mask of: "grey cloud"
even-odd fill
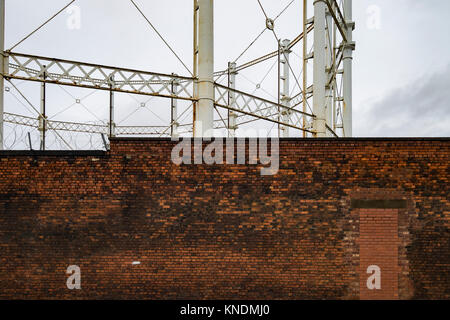
[[[450,85],[450,64],[446,69],[432,75],[419,78],[405,86],[394,90],[382,98],[362,106],[366,111],[355,119],[358,136],[421,136],[425,137],[432,136],[436,137],[445,136],[450,136],[450,101],[449,97]],[[371,123],[363,128],[358,122],[367,124],[368,119]]]

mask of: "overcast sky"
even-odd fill
[[[446,93],[450,91],[450,0],[355,0],[353,13],[356,20],[353,87],[354,97],[354,136],[450,136],[450,103]],[[78,0],[74,3],[80,10],[80,28],[71,28],[75,11],[64,12],[14,50],[18,52],[167,73],[189,74],[150,28],[128,0]],[[265,20],[256,0],[215,0],[215,71],[226,68],[227,62],[235,59],[264,28]],[[192,65],[192,0],[136,0],[137,3],[190,69]],[[66,4],[67,0],[6,0],[6,49],[12,46]],[[140,96],[118,95],[118,122],[136,125],[160,124],[169,119],[167,102]],[[108,98],[106,93],[100,92],[83,99],[83,105],[76,105],[54,118],[64,120],[98,121],[107,119]],[[276,30],[281,38],[292,39],[301,32],[301,0],[296,0],[276,22]],[[62,89],[56,86],[49,89],[49,115],[55,115],[73,103],[74,97],[80,99],[89,94],[89,90],[73,88]],[[271,66],[272,61],[238,75],[237,86],[244,91],[253,92]],[[267,31],[238,62],[246,62],[276,49],[275,38]],[[276,95],[275,67],[256,93],[267,98]],[[290,0],[261,0],[268,14],[273,18],[288,4]],[[11,97],[6,97],[6,112],[31,114],[26,108]],[[38,105],[39,88],[36,84],[20,83],[20,87]],[[295,72],[300,73],[302,47],[296,46],[291,56]],[[138,109],[142,102],[146,102],[145,108]],[[296,90],[294,83],[291,91]]]

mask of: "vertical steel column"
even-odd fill
[[[277,128],[277,132],[279,139],[281,136],[281,127],[279,122],[281,122],[281,110],[279,105],[281,104],[281,44],[279,39],[277,43],[278,44],[277,59],[277,105],[278,103],[277,110],[277,121],[278,119]]]
[[[303,108],[303,112],[306,113],[307,109],[307,73],[308,62],[307,43],[308,45],[307,38],[308,38],[307,31],[308,22],[307,15],[307,0],[303,0],[303,94],[303,105],[302,103]],[[306,130],[306,115],[302,115],[302,128]],[[303,137],[306,138],[307,136],[306,131],[303,131]]]
[[[345,137],[353,137],[352,126],[353,126],[352,119],[352,55],[355,48],[355,44],[352,40],[352,35],[355,25],[355,24],[352,20],[352,0],[344,0],[344,17],[347,29],[347,43],[344,44],[343,61],[344,74],[343,75],[343,128]]]
[[[195,125],[197,118],[198,100],[198,52],[199,54],[198,45],[198,36],[199,14],[199,7],[198,0],[193,0],[194,11],[193,18],[193,76],[195,79],[193,82],[193,97],[197,100],[193,102],[193,136],[196,137],[196,129]]]
[[[237,116],[236,112],[232,111],[233,110],[228,110],[228,135],[230,138],[234,138],[236,136],[236,132],[237,128],[236,121]],[[229,62],[228,67],[228,87],[231,89],[235,89],[236,85],[236,74],[237,76],[236,67],[236,63]],[[228,91],[228,105],[231,107],[235,107],[236,101],[235,93],[232,91]]]
[[[0,0],[0,52],[1,56],[0,67],[0,150],[3,150],[3,134],[4,130],[3,126],[4,118],[4,89],[5,91],[4,83],[4,79],[3,75],[5,74],[5,63],[7,60],[4,52],[5,48],[5,0]]]
[[[325,97],[326,100],[325,105],[325,114],[326,124],[331,128],[333,128],[333,100],[334,102],[333,93],[333,85],[331,81],[330,81],[333,77],[334,71],[334,67],[333,63],[334,59],[333,36],[333,27],[334,25],[333,18],[330,12],[327,7],[326,14],[326,70],[327,78],[326,76]],[[327,136],[333,136],[332,133],[327,131]]]
[[[172,97],[171,100],[171,135],[172,139],[178,139],[179,136],[178,131],[178,101],[177,99]],[[179,84],[178,80],[175,77],[177,76],[176,74],[172,74],[174,77],[172,81],[171,84],[171,92],[173,96],[176,96],[178,92],[178,88]]]
[[[290,86],[289,79],[290,72],[289,63],[289,55],[292,51],[289,49],[290,41],[286,39],[281,42],[281,48],[282,58],[281,63],[283,66],[283,70],[281,76],[282,85],[281,100],[281,105],[286,106],[284,107],[289,107],[290,101],[290,89],[289,91]],[[283,122],[288,123],[290,118],[290,112],[286,109],[281,110],[281,117]],[[281,126],[281,137],[285,138],[289,137],[289,127],[285,126]]]
[[[214,105],[214,23],[213,19],[214,13],[214,0],[198,0],[198,56],[197,60],[198,66],[198,101],[197,108],[195,112],[194,133],[195,137],[213,137]]]
[[[314,66],[313,74],[314,72],[313,87],[313,111],[316,117],[313,123],[314,137],[325,137],[326,135],[325,95],[326,75],[326,65],[325,48],[326,44],[325,21],[325,13],[327,5],[324,0],[314,0]]]
[[[338,91],[337,84],[337,76],[339,72],[337,68],[337,58],[336,60],[338,50],[337,43],[337,32],[338,28],[336,23],[334,23],[333,26],[333,63],[332,63],[334,70],[334,78],[332,82],[333,100],[333,127],[332,127],[335,133],[337,133],[338,124],[339,120],[338,116],[338,110],[337,95]],[[332,6],[333,7],[333,11],[336,12],[336,5],[334,2]]]
[[[46,83],[42,82],[40,86],[40,114],[38,118],[39,122],[39,126],[38,130],[40,131],[40,150],[45,150],[46,148],[45,144],[46,140],[46,128],[47,124],[46,113]],[[44,64],[43,68],[43,72],[41,76],[44,80],[46,77],[46,67]]]
[[[115,136],[115,126],[116,128],[115,121],[115,100],[113,88],[115,87],[114,75],[110,75],[109,80],[109,84],[111,89],[110,92],[110,96],[109,115],[109,130],[108,134],[110,138]]]

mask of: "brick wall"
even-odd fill
[[[260,176],[261,165],[174,165],[169,158],[175,143],[165,139],[113,139],[110,152],[33,152],[0,152],[0,298],[32,298],[215,299],[374,299],[378,298],[425,299],[450,298],[450,260],[449,139],[371,139],[313,140],[284,139],[280,141],[280,170],[276,176]],[[363,285],[369,275],[364,269],[368,263],[378,264],[381,269],[381,291],[369,290]],[[77,264],[81,269],[81,290],[68,290],[66,286],[66,268]]]

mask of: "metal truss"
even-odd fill
[[[303,128],[301,123],[303,116],[314,118],[312,114],[307,113],[258,97],[215,83],[215,100],[214,104],[219,107],[226,109],[255,118],[268,121],[296,129],[303,131],[311,132],[309,129]],[[279,115],[285,113],[289,114],[288,121],[283,120]],[[229,103],[229,97],[233,95],[233,103]]]
[[[37,113],[35,117],[3,112],[3,121],[22,127],[32,127],[39,131],[45,150],[45,130],[52,130],[62,139],[57,132],[70,132],[114,136],[145,136],[174,137],[180,134],[195,133],[195,123],[202,121],[200,104],[210,106],[208,115],[214,115],[213,106],[221,118],[213,120],[212,129],[227,129],[230,137],[234,137],[239,126],[265,120],[278,126],[278,136],[289,137],[289,128],[301,131],[304,137],[351,136],[351,114],[352,108],[351,85],[351,61],[354,44],[352,40],[353,24],[351,14],[351,0],[327,0],[314,2],[315,17],[307,19],[307,0],[303,0],[303,32],[290,41],[279,39],[275,32],[273,22],[266,14],[260,2],[261,8],[269,23],[266,28],[274,34],[279,49],[238,65],[234,62],[229,63],[228,69],[212,73],[213,67],[205,68],[204,61],[212,59],[199,59],[200,53],[210,55],[213,41],[208,42],[208,48],[199,46],[198,39],[200,6],[209,7],[209,2],[205,0],[194,0],[194,69],[191,77],[181,76],[174,74],[165,74],[33,55],[2,50],[0,86],[4,86],[3,79],[10,81],[14,79],[41,83],[41,109],[32,107]],[[110,95],[109,119],[104,122],[84,123],[49,120],[45,112],[45,84],[50,84],[108,91]],[[154,126],[117,126],[114,119],[115,107],[114,92],[170,99],[171,118],[170,123]],[[235,89],[239,72],[273,58],[278,59],[278,99],[273,96],[273,101]],[[289,55],[298,43],[303,49],[302,64],[302,80],[297,78],[289,61]],[[189,101],[193,107],[193,123],[180,124],[183,114],[178,114],[178,100]],[[308,79],[308,65],[314,63],[314,79]],[[209,27],[202,29],[203,35],[209,35],[213,27],[212,18]],[[208,79],[197,69],[201,66],[208,71]],[[221,76],[228,76],[228,85],[221,85]],[[225,119],[217,108],[228,110]],[[296,81],[296,87],[291,86],[292,80]],[[309,45],[313,34],[313,45]],[[209,9],[210,19],[213,12]],[[295,90],[299,93],[292,95]]]
[[[25,126],[37,128],[39,127],[39,120],[36,118],[14,114],[4,112],[4,122]]]
[[[166,136],[170,136],[170,131],[169,131],[167,126],[117,126],[116,129],[116,135],[127,135],[132,136],[147,135]]]
[[[47,120],[47,124],[52,130],[98,134],[108,134],[109,125],[82,123]],[[163,132],[167,130],[168,126],[116,126],[116,131],[118,135],[128,135],[132,136],[139,135],[150,135],[167,136],[171,134]],[[4,112],[4,122],[19,125],[31,127],[39,130],[39,119],[27,116],[25,116]]]
[[[126,69],[80,62],[9,52],[6,57],[9,61],[5,78],[23,80],[93,89],[161,97],[182,100],[196,101],[191,94],[194,82],[193,78],[153,73],[144,71]],[[302,130],[299,122],[302,112],[237,90],[233,90],[216,83],[215,87],[216,95],[215,104],[219,107],[225,108],[240,113],[238,117],[247,116],[278,123]],[[107,126],[57,121],[48,121],[57,130],[97,133],[107,133]],[[116,126],[117,134],[159,134],[153,127],[136,127],[129,126],[121,128]],[[295,115],[293,120],[288,123],[282,122],[277,119],[279,108]],[[236,93],[236,102],[234,106],[228,106],[228,96],[231,90]],[[173,91],[174,86],[171,85],[177,82],[176,91]],[[313,114],[303,113],[312,118]]]
[[[60,59],[29,55],[20,53],[6,52],[5,63],[9,68],[6,68],[4,76],[7,79],[14,79],[34,81],[55,84],[73,86],[101,90],[128,93],[193,101],[192,87],[194,80],[193,78],[142,71],[114,67]],[[171,84],[175,81],[178,83],[177,92],[173,92]]]
[[[4,78],[23,80],[93,89],[153,96],[174,99],[195,101],[190,92],[191,92],[195,79],[170,75],[158,74],[149,72],[119,68],[38,56],[9,52],[6,58],[10,61]],[[219,107],[237,112],[238,125],[258,120],[265,120],[304,131],[311,132],[302,127],[300,123],[302,116],[313,117],[313,115],[240,91],[215,83],[215,105]],[[47,120],[48,125],[54,130],[104,134],[108,134],[108,125],[90,124],[82,123]],[[116,135],[162,135],[167,126],[115,126]],[[9,113],[5,113],[5,122],[39,127],[39,119]],[[280,110],[292,115],[289,122],[279,120]],[[231,92],[235,94],[235,101],[234,105],[229,107],[228,96]],[[172,83],[177,82],[176,92]]]

